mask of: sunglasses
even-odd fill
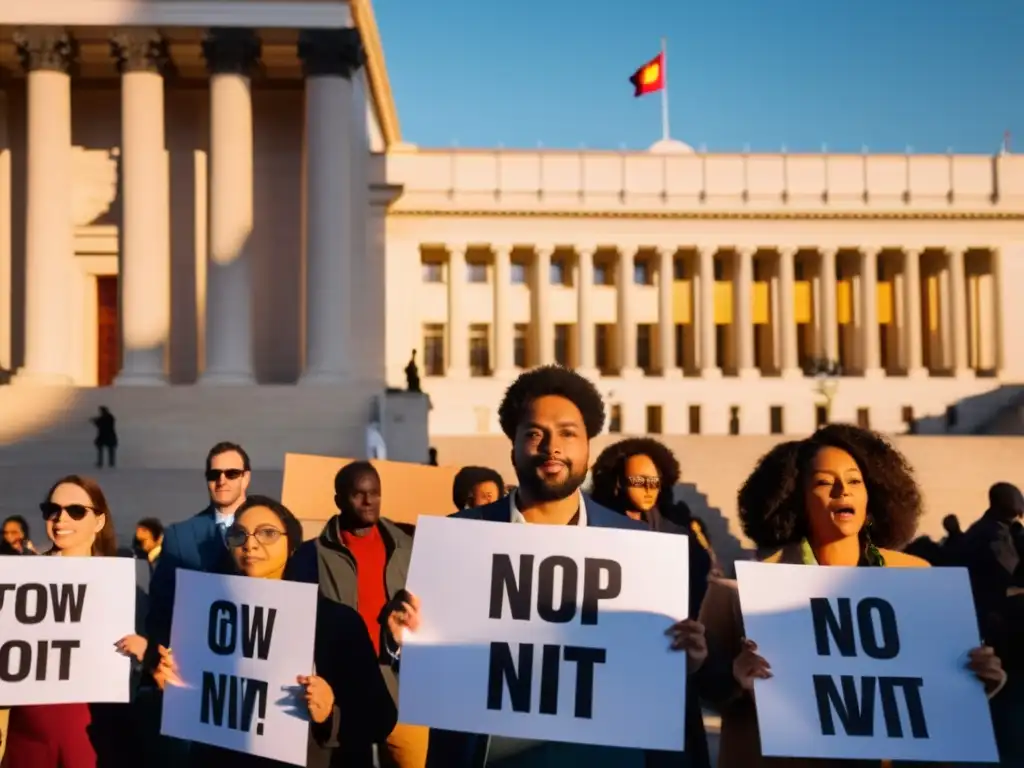
[[[231,527],[225,533],[225,543],[232,548],[239,548],[243,546],[250,537],[254,538],[261,546],[270,546],[277,542],[284,533],[284,532],[278,529],[270,527],[259,528],[255,532],[251,533],[239,527]]]
[[[213,469],[206,470],[205,475],[207,482],[218,482],[222,475],[229,480],[238,480],[246,471],[242,469],[232,468],[223,470]]]
[[[656,490],[660,489],[661,485],[660,477],[654,476],[641,476],[630,476],[626,477],[626,482],[629,487],[641,489],[644,488],[652,490]]]
[[[56,503],[47,501],[40,504],[40,510],[45,521],[59,518],[62,512],[66,512],[69,517],[75,521],[81,521],[90,511],[95,512],[95,508],[90,506],[79,504],[74,504],[63,506]]]

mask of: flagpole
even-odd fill
[[[661,91],[662,121],[662,126],[663,140],[667,142],[670,138],[669,115],[668,87],[667,70],[667,51],[666,38],[662,37],[661,42],[662,68],[662,87]]]

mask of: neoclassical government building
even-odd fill
[[[611,405],[610,429],[627,433],[752,434],[805,432],[827,419],[853,421],[888,431],[971,431],[984,425],[1024,380],[1024,155],[711,154],[672,140],[636,152],[422,148],[403,137],[370,0],[34,0],[1,0],[0,54],[0,364],[13,388],[104,387],[112,403],[143,386],[177,404],[182,390],[248,393],[270,386],[365,396],[406,385],[405,369],[414,350],[435,436],[494,433],[500,394],[519,370],[547,362],[572,366],[593,377]]]

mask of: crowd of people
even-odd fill
[[[315,539],[304,541],[297,518],[276,499],[248,494],[253,469],[243,446],[219,442],[207,454],[204,476],[211,504],[189,520],[165,527],[150,518],[137,523],[134,546],[140,564],[136,633],[117,640],[117,649],[133,659],[132,700],[130,704],[17,706],[5,711],[3,768],[119,768],[123,766],[215,766],[219,768],[268,768],[281,762],[159,735],[161,692],[179,680],[170,634],[177,569],[306,582],[318,586],[314,675],[299,675],[309,719],[307,766],[359,768],[536,768],[577,765],[595,768],[710,768],[711,759],[701,711],[710,707],[721,715],[719,767],[849,765],[849,760],[779,760],[761,756],[753,682],[772,676],[771,663],[744,631],[740,610],[702,523],[672,495],[681,473],[679,460],[666,446],[651,438],[629,438],[612,444],[591,462],[590,443],[605,427],[605,405],[593,384],[569,369],[547,365],[524,373],[508,388],[499,410],[501,428],[510,441],[517,484],[508,487],[499,472],[485,467],[464,467],[453,483],[454,517],[504,523],[634,529],[688,535],[690,617],[668,628],[666,645],[687,656],[685,751],[657,752],[538,742],[434,729],[397,722],[403,640],[418,628],[422,605],[406,584],[416,528],[387,519],[387,491],[371,462],[350,462],[334,478],[335,513]],[[923,511],[921,492],[904,457],[879,434],[850,425],[828,425],[806,439],[781,443],[762,457],[738,492],[739,522],[762,562],[828,566],[890,567],[965,566],[970,574],[983,644],[963,651],[989,696],[1004,766],[1024,764],[1019,722],[1024,707],[1021,606],[1024,496],[1011,484],[993,486],[988,511],[973,527],[931,550],[914,538]],[[41,556],[114,556],[117,552],[112,513],[97,482],[75,474],[56,481],[39,505],[49,544]],[[3,522],[3,555],[34,555],[26,519],[18,515]],[[622,702],[623,707],[643,707],[645,702]]]

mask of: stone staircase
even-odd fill
[[[342,386],[137,387],[77,388],[0,386],[0,466],[90,466],[94,460],[94,428],[90,421],[103,404],[116,416],[119,439],[118,464],[123,468],[200,469],[208,447],[227,439],[242,444],[250,454],[254,468],[281,469],[284,453],[296,452],[341,456],[362,456],[366,449],[366,425],[382,389],[373,382],[355,382]]]

